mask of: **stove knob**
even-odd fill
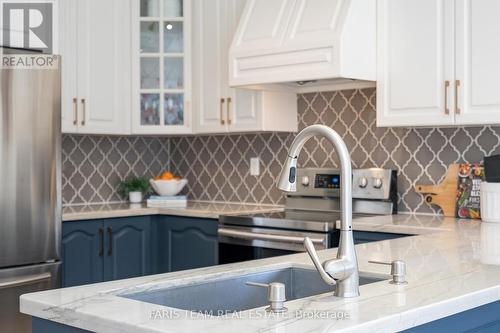
[[[366,188],[368,184],[368,181],[366,177],[363,177],[359,179],[359,184],[358,184],[360,188]]]
[[[373,187],[377,189],[380,189],[382,187],[383,183],[382,179],[380,178],[374,178],[373,181]]]
[[[301,182],[303,186],[308,186],[310,182],[309,177],[307,176],[303,176]]]

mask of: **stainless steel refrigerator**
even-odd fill
[[[0,332],[31,332],[31,318],[19,313],[19,295],[26,293],[59,287],[61,227],[61,124],[60,71],[53,69],[0,69]]]

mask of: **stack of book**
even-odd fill
[[[147,201],[147,207],[154,208],[183,208],[187,206],[187,197],[184,195],[180,195],[178,196],[151,196]]]

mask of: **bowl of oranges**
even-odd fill
[[[152,187],[159,195],[164,196],[174,196],[181,192],[187,183],[187,179],[182,179],[181,177],[175,176],[171,171],[167,171],[158,176],[150,179],[150,183]]]

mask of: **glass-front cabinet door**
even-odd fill
[[[133,30],[134,65],[132,122],[134,134],[183,134],[192,132],[191,121],[191,14],[191,0],[135,0],[133,12],[135,26]]]

